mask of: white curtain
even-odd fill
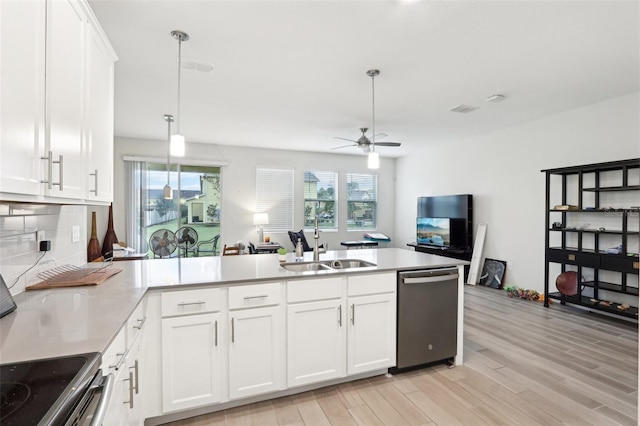
[[[146,253],[148,250],[148,239],[146,233],[147,224],[145,210],[141,207],[147,205],[147,197],[148,193],[147,182],[147,163],[142,161],[125,161],[126,180],[125,191],[126,233],[126,237],[127,245],[136,250],[137,253]]]

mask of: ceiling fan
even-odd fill
[[[378,168],[379,164],[378,154],[375,151],[375,145],[384,146],[397,147],[402,145],[398,142],[376,142],[376,138],[386,137],[387,135],[383,133],[375,134],[375,92],[374,81],[375,77],[379,75],[380,71],[376,69],[370,69],[365,73],[371,78],[372,82],[372,136],[370,140],[366,135],[368,128],[359,128],[362,134],[358,140],[354,140],[338,137],[335,138],[352,142],[353,144],[337,147],[331,149],[337,149],[352,146],[356,146],[362,149],[364,152],[369,154],[369,168]]]
[[[353,142],[352,144],[331,148],[334,149],[339,149],[347,147],[356,146],[361,149],[366,153],[371,152],[371,147],[372,141],[365,135],[369,128],[359,128],[362,134],[359,139],[355,140],[339,137],[334,138],[348,141]],[[379,146],[398,147],[402,144],[398,142],[377,142],[376,140],[375,145]],[[382,138],[388,136],[384,133],[379,133],[375,135],[375,139]]]

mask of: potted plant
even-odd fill
[[[277,252],[279,256],[279,260],[280,262],[284,262],[286,261],[286,257],[287,251],[284,247],[282,247],[278,249]]]

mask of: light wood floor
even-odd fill
[[[465,362],[463,366],[448,368],[443,364],[389,377],[382,376],[245,406],[177,422],[170,425],[191,426],[222,424],[227,425],[508,425],[636,425],[638,393],[638,331],[636,325],[614,320],[557,303],[545,310],[541,303],[508,298],[502,290],[468,286],[465,290]]]

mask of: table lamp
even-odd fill
[[[264,243],[264,240],[263,225],[268,224],[269,224],[268,214],[266,213],[254,213],[253,222],[254,225],[258,227],[257,231],[259,235],[259,243]]]

